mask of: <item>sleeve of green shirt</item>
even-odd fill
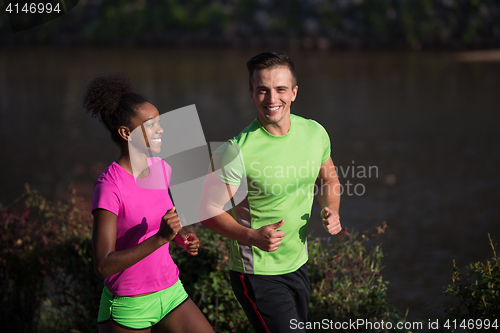
[[[331,153],[331,145],[329,136],[327,132],[324,127],[320,124],[318,122],[314,121],[318,127],[318,129],[321,133],[322,141],[324,149],[321,163],[323,163],[327,161],[330,157]]]
[[[212,158],[213,175],[220,180],[230,185],[240,185],[243,179],[245,179],[245,168],[243,164],[243,160],[241,155],[241,151],[236,143],[235,144],[231,139],[222,145],[213,153]]]

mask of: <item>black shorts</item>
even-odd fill
[[[307,262],[296,271],[291,273],[280,275],[262,275],[246,274],[233,271],[230,271],[231,284],[236,297],[244,310],[249,320],[257,333],[301,332],[292,328],[291,322],[307,322],[307,313],[310,297],[310,290],[307,272]]]

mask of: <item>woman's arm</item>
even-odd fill
[[[100,278],[104,279],[129,267],[140,261],[160,247],[172,240],[182,228],[174,206],[162,218],[160,229],[156,234],[135,246],[121,251],[115,251],[117,228],[117,216],[109,211],[102,209],[95,209],[93,213],[94,217],[92,240],[93,248],[94,268],[96,273]]]

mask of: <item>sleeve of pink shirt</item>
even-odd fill
[[[93,198],[92,201],[92,213],[95,209],[99,208],[107,210],[117,215],[119,214],[120,200],[119,189],[115,184],[108,181],[105,182],[98,180],[95,185]]]

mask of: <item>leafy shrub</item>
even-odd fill
[[[328,319],[334,322],[347,322],[361,319],[375,323],[390,322],[395,327],[397,321],[403,320],[393,307],[386,302],[387,281],[384,281],[381,274],[383,253],[379,245],[367,249],[364,244],[369,240],[368,232],[360,233],[354,232],[350,234],[345,230],[332,242],[328,239],[324,240],[317,238],[308,242],[309,258],[309,276],[311,288],[311,300],[309,310],[309,320],[313,322],[320,322],[324,319]],[[372,237],[376,237],[385,232],[387,226],[384,221],[380,226],[376,227]],[[364,332],[370,332],[367,328]]]
[[[458,305],[447,308],[446,311],[451,321],[455,320],[458,324],[465,320],[489,319],[491,323],[496,319],[500,318],[500,262],[489,234],[488,235],[489,241],[493,251],[493,257],[485,261],[481,261],[472,263],[465,268],[468,270],[466,274],[461,273],[457,267],[454,260],[453,267],[452,284],[447,287],[445,294],[451,296],[458,300]]]
[[[171,247],[171,253],[180,271],[180,277],[188,294],[197,305],[207,318],[216,332],[253,332],[252,327],[233,293],[230,281],[228,266],[229,262],[229,242],[223,237],[211,231],[200,225],[193,226],[193,230],[201,241],[200,250],[198,256],[194,257],[189,256],[186,251],[177,247]]]
[[[82,200],[76,198],[73,191],[66,203],[52,203],[43,198],[39,193],[33,192],[26,185],[26,192],[12,204],[6,207],[1,207],[0,232],[0,299],[4,305],[2,311],[2,329],[11,332],[67,332],[71,329],[91,332],[95,324],[99,294],[102,284],[93,273],[90,235],[91,221],[89,209],[85,207]]]
[[[72,193],[66,203],[52,203],[28,189],[14,204],[4,207],[0,206],[0,299],[4,305],[1,315],[2,329],[9,332],[97,332],[96,320],[102,284],[93,271],[92,256],[90,207]],[[309,277],[311,285],[310,321],[320,321],[325,318],[340,321],[360,318],[379,322],[400,319],[395,311],[386,301],[386,283],[380,273],[383,254],[379,246],[365,248],[369,233],[349,233],[345,231],[332,242],[317,238],[308,240],[309,260]],[[193,228],[202,243],[198,256],[193,257],[177,246],[171,246],[171,254],[179,267],[181,279],[189,295],[205,315],[216,332],[254,332],[232,291],[228,272],[229,244],[226,239],[197,224]],[[386,224],[377,227],[373,237],[385,232]]]

